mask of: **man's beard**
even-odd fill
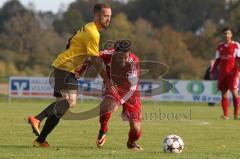
[[[110,25],[110,23],[100,23],[102,27],[102,28],[107,29]]]

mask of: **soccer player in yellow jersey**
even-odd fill
[[[105,3],[96,3],[94,7],[94,21],[85,25],[70,38],[67,47],[65,51],[59,54],[52,64],[53,68],[52,76],[54,77],[54,96],[56,97],[56,101],[51,104],[46,108],[39,114],[35,116],[29,116],[28,121],[33,129],[33,133],[39,137],[33,142],[33,146],[44,147],[48,147],[49,145],[46,139],[48,135],[54,128],[58,123],[62,116],[66,113],[68,109],[76,104],[77,92],[77,88],[78,82],[75,76],[74,71],[88,59],[99,72],[103,79],[109,81],[105,69],[98,70],[101,68],[102,61],[99,57],[99,48],[100,34],[99,32],[109,26],[111,15],[111,9],[109,5]],[[47,118],[45,125],[40,133],[39,127],[41,122],[46,116]]]

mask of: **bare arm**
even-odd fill
[[[88,60],[87,60],[75,70],[75,76],[76,78],[80,78],[80,76],[86,72],[86,70],[93,64]]]
[[[93,56],[89,58],[90,63],[91,63],[98,73],[103,79],[105,81],[109,81],[109,77],[108,79],[106,68],[101,57],[95,56]]]
[[[100,74],[100,75],[103,79],[105,81],[109,79],[107,75],[106,67],[104,65],[102,58],[101,58],[97,56],[93,56],[89,58],[81,65],[75,70],[75,75],[76,77],[80,77],[80,75],[82,75],[87,69],[88,68],[92,66],[96,69],[98,74]]]
[[[236,63],[239,69],[240,67],[240,44],[238,42],[238,49],[236,51]]]

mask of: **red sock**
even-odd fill
[[[234,110],[234,116],[237,117],[238,116],[239,104],[239,97],[235,98],[233,98]]]
[[[108,130],[108,122],[111,116],[111,112],[108,112],[102,115],[100,115],[99,121],[101,125],[101,126],[100,130],[106,133]]]
[[[141,136],[141,131],[134,130],[130,130],[128,136],[129,136],[128,141],[128,143],[132,144],[136,143],[134,142],[137,141]]]
[[[228,98],[226,98],[222,97],[222,99],[221,104],[222,102],[222,107],[224,114],[225,117],[228,117]]]

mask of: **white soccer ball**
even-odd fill
[[[170,135],[166,137],[163,142],[163,148],[164,152],[175,153],[180,153],[182,152],[184,147],[184,143],[182,139],[180,139],[182,138],[176,135]]]

